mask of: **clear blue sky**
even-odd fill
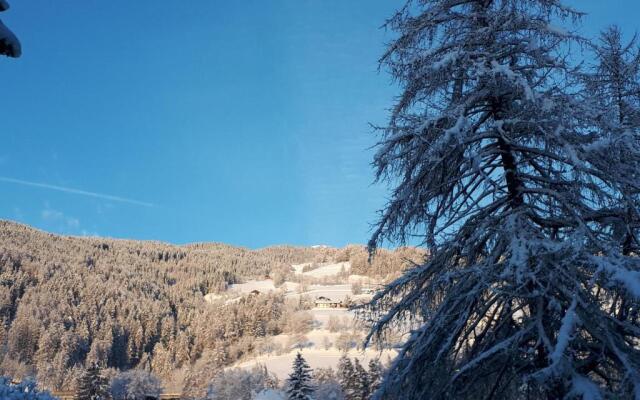
[[[24,56],[18,60],[0,59],[1,94],[0,101],[0,217],[19,221],[53,232],[169,241],[173,242],[216,241],[253,247],[286,243],[299,245],[365,243],[377,209],[384,203],[385,188],[371,185],[373,177],[369,164],[374,137],[368,123],[382,123],[396,91],[385,72],[377,72],[377,60],[391,36],[379,27],[401,2],[386,0],[267,0],[239,1],[192,0],[181,2],[158,0],[66,1],[12,0],[12,9],[0,16],[21,38]],[[582,25],[589,36],[610,23],[618,23],[627,31],[636,30],[640,6],[637,0],[575,0],[571,3],[591,14]]]

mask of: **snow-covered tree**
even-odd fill
[[[111,381],[111,393],[113,400],[144,400],[149,397],[158,398],[162,391],[162,386],[161,382],[156,376],[149,372],[144,370],[130,370],[118,373]]]
[[[327,368],[317,368],[314,372],[314,385],[315,387],[314,398],[318,400],[345,400],[344,394],[342,388],[334,371],[331,367]]]
[[[640,50],[635,36],[625,45],[620,28],[614,25],[601,32],[598,42],[592,46],[596,61],[591,70],[583,75],[586,86],[585,93],[589,100],[594,103],[597,114],[595,118],[597,130],[600,135],[605,135],[624,137],[631,132],[637,132],[640,128]],[[632,207],[627,210],[624,222],[616,224],[613,228],[622,239],[622,251],[624,255],[629,255],[633,250],[637,236],[637,226],[634,222],[636,211]],[[619,186],[622,196],[637,197],[639,192],[633,183]],[[626,307],[622,307],[621,312],[626,312]]]
[[[374,393],[380,386],[382,380],[383,372],[383,367],[379,359],[374,359],[369,360],[368,368],[368,372],[370,389],[371,393]]]
[[[19,57],[21,54],[21,45],[15,34],[4,25],[0,19],[0,54],[11,57]],[[8,1],[4,0],[0,0],[0,12],[6,11],[9,7]]]
[[[287,400],[311,400],[314,392],[314,388],[312,385],[311,369],[300,353],[298,352],[293,364],[293,370],[289,376],[286,383]]]
[[[108,380],[103,376],[100,366],[94,363],[90,366],[80,378],[77,383],[76,398],[78,400],[106,400],[111,399]]]
[[[625,44],[620,28],[614,25],[601,32],[598,42],[593,46],[596,62],[591,72],[586,75],[587,94],[596,101],[601,112],[599,122],[607,121],[611,123],[620,125],[619,129],[640,124],[640,49],[635,36]],[[604,126],[604,130],[612,130],[612,125]]]
[[[431,254],[375,296],[368,308],[376,322],[368,339],[384,340],[387,331],[410,326],[411,332],[376,396],[381,398],[428,399],[548,398],[640,398],[640,330],[638,319],[640,288],[640,260],[636,257],[638,244],[633,232],[638,223],[638,198],[628,193],[639,188],[640,148],[637,129],[631,125],[619,130],[602,129],[597,102],[584,95],[581,75],[571,63],[570,51],[586,41],[557,25],[583,17],[560,0],[418,0],[409,2],[386,23],[399,34],[381,59],[403,90],[382,133],[374,161],[378,178],[394,187],[370,241],[370,251],[386,240],[404,243],[421,240]]]
[[[337,373],[337,377],[343,391],[345,399],[350,400],[354,399],[358,392],[357,387],[356,376],[356,372],[353,363],[349,357],[345,353],[340,359],[338,364]]]
[[[348,400],[368,400],[370,395],[370,385],[369,376],[367,372],[361,364],[357,358],[355,358],[354,363],[355,377],[354,375],[355,385],[355,389],[353,395]]]
[[[257,394],[254,400],[285,400],[286,395],[282,392],[278,390],[274,389],[265,389],[263,390]]]
[[[7,400],[54,400],[54,397],[47,392],[41,392],[37,390],[35,382],[27,380],[20,383],[12,383],[10,378],[0,377],[0,399]]]

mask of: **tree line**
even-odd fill
[[[292,365],[291,373],[285,381],[281,382],[263,366],[259,365],[249,370],[235,369],[224,371],[215,376],[209,386],[206,396],[206,400],[252,400],[261,398],[261,393],[272,392],[279,398],[290,400],[370,400],[382,381],[385,370],[379,360],[371,358],[366,369],[357,358],[349,358],[346,354],[342,356],[336,369],[330,368],[318,368],[313,371],[301,353],[297,353]]]

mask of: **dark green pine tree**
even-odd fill
[[[108,388],[108,381],[101,373],[101,368],[94,362],[85,372],[78,382],[77,387],[76,400],[109,400],[111,397]]]
[[[312,379],[311,370],[309,366],[300,353],[298,353],[293,364],[293,370],[287,381],[287,400],[311,400],[314,389],[311,383]]]

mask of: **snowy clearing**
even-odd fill
[[[308,277],[320,278],[325,277],[335,276],[339,274],[343,271],[350,271],[351,267],[349,262],[342,262],[340,263],[330,264],[322,266],[307,272],[303,272],[302,275]]]
[[[237,364],[234,367],[249,369],[258,364],[265,365],[268,370],[276,375],[279,379],[283,380],[287,378],[291,370],[293,361],[298,351],[297,349],[286,354],[278,355],[263,355],[256,357],[252,360]],[[314,349],[303,349],[300,351],[312,369],[330,367],[336,369],[340,358],[344,353],[336,349],[325,350],[312,348]],[[379,359],[383,364],[387,364],[398,354],[393,350],[385,350],[381,352],[370,350],[363,351],[357,350],[352,350],[346,353],[349,357],[357,358],[365,365],[372,359]]]
[[[255,290],[256,290],[262,293],[266,293],[277,290],[272,279],[267,279],[265,280],[259,280],[261,281],[252,280],[245,283],[237,284],[233,284],[229,286],[228,292],[234,292],[240,294],[248,294]]]

